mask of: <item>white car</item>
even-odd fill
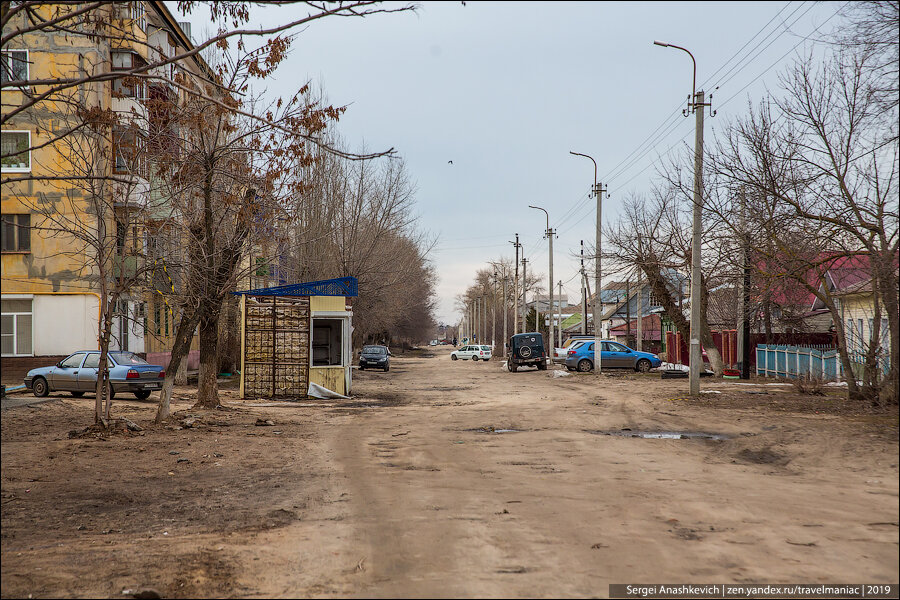
[[[451,360],[466,360],[470,359],[474,361],[484,360],[485,361],[489,360],[492,356],[491,345],[467,345],[451,353]]]

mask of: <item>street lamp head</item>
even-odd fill
[[[658,40],[654,40],[653,44],[656,45],[664,47],[668,47],[670,44]]]

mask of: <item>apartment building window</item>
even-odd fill
[[[5,299],[0,302],[0,353],[4,356],[28,356],[33,355],[32,338],[32,299]]]
[[[122,75],[124,76],[113,81],[113,91],[115,95],[122,97],[141,99],[147,99],[148,97],[146,82],[134,76]],[[132,52],[115,51],[111,53],[112,71],[129,71],[147,66],[147,62],[139,54]]]
[[[29,59],[27,50],[2,50],[2,55],[0,55],[0,82],[5,83],[12,81],[26,81],[29,77]]]
[[[0,134],[0,169],[4,172],[28,172],[31,170],[30,131],[3,130]]]
[[[4,252],[30,252],[31,248],[30,241],[31,235],[30,214],[7,214],[0,216],[0,248]]]
[[[142,135],[132,129],[120,128],[114,128],[112,132],[112,142],[115,159],[114,168],[114,173],[131,173],[142,176],[146,173],[146,163],[144,153],[144,147],[145,141]]]
[[[129,2],[130,8],[130,17],[132,20],[138,27],[142,31],[146,31],[146,13],[144,9],[143,2],[137,1]]]

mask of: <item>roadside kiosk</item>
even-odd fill
[[[241,298],[241,359],[240,398],[272,398],[347,397],[351,392],[352,336],[352,298],[358,296],[358,283],[355,277],[333,279],[236,292]]]

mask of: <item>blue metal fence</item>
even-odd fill
[[[783,345],[771,345],[759,344],[756,349],[757,365],[756,374],[760,376],[783,378],[796,378],[800,377],[830,381],[840,381],[843,374],[837,350],[829,347],[803,347]]]

